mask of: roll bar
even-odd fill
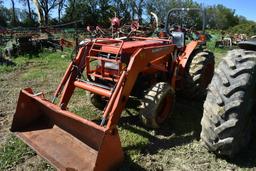
[[[203,19],[203,23],[202,27],[203,33],[205,32],[206,18],[206,13],[205,9],[197,8],[174,8],[170,10],[169,9],[165,24],[165,29],[167,34],[171,35],[171,33],[169,29],[169,19],[171,15],[173,12],[182,11],[193,11],[201,13],[202,19]]]

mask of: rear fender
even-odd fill
[[[182,74],[184,73],[184,68],[185,70],[186,65],[189,60],[191,56],[191,55],[196,48],[197,48],[200,43],[199,41],[193,41],[188,44],[187,45],[185,48],[184,52],[176,59],[179,61],[177,61],[179,65],[179,73],[183,73]]]
[[[191,56],[191,55],[195,49],[199,46],[201,42],[199,41],[191,41],[191,42],[187,44],[183,53],[179,56],[178,57],[176,63],[177,64],[174,74],[175,72],[173,79],[172,78],[172,83],[173,85],[175,81],[175,84],[178,89],[182,87],[183,85],[183,79],[182,79],[184,76],[185,70],[187,63],[189,60]]]
[[[193,41],[188,44],[187,45],[184,51],[177,59],[180,67],[184,69],[185,69],[186,66],[188,61],[191,56],[191,55],[193,52],[197,47],[200,43],[199,41]]]

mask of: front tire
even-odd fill
[[[165,122],[172,111],[174,104],[175,94],[174,96],[174,91],[168,83],[164,82],[159,82],[152,86],[148,91],[142,100],[142,104],[140,112],[141,117],[144,125],[150,128],[159,128],[161,123]]]
[[[107,103],[108,102],[99,95],[91,93],[89,93],[89,97],[88,97],[91,104],[96,108],[100,110],[103,110]]]

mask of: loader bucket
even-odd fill
[[[28,88],[27,89],[21,90],[16,110],[13,120],[11,130],[13,132],[40,155],[47,160],[59,170],[97,170],[101,171],[108,170],[112,170],[118,166],[123,160],[123,153],[117,129],[114,129],[111,133],[105,128],[100,126],[95,123],[80,117],[68,111],[62,110],[56,105],[45,99],[43,95],[38,96],[34,95],[32,89]]]

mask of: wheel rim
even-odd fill
[[[205,68],[202,75],[200,83],[200,86],[205,89],[211,81],[214,73],[214,63],[211,62],[209,63],[206,65],[205,64]]]
[[[159,107],[159,111],[156,117],[156,122],[159,124],[163,123],[168,117],[168,116],[170,113],[173,106],[173,96],[171,94],[167,94],[163,99],[160,106]]]

